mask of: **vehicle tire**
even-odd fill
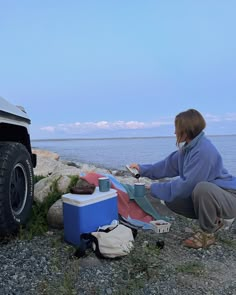
[[[33,181],[33,168],[30,155],[25,146],[19,143],[10,142],[0,144],[0,235],[3,236],[16,233],[18,230],[20,225],[24,225],[27,221],[31,211],[33,199],[34,182]]]

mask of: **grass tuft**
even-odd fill
[[[45,176],[41,175],[34,175],[34,184],[35,184],[40,181],[40,180],[45,178]]]
[[[217,239],[221,242],[221,243],[233,248],[236,249],[236,240],[234,240],[227,238],[220,237],[220,238]]]
[[[133,294],[133,292],[143,288],[148,280],[149,281],[155,280],[158,275],[158,264],[157,264],[159,253],[160,255],[160,249],[151,241],[145,241],[141,247],[135,247],[127,256],[122,259],[122,263],[120,265],[120,275],[118,280],[120,280],[119,287],[115,294],[118,295],[124,295]],[[142,232],[139,236],[142,238]]]
[[[204,264],[198,261],[187,261],[182,264],[177,266],[176,269],[177,272],[179,272],[187,274],[193,274],[199,276],[203,275],[205,272],[206,271],[205,268]]]

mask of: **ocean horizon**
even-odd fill
[[[80,137],[62,138],[49,138],[35,139],[31,139],[31,142],[46,141],[61,141],[86,140],[103,140],[108,139],[106,140],[121,139],[138,139],[159,138],[167,138],[171,137],[175,138],[175,135],[164,135],[160,136],[126,136],[108,137]],[[236,134],[216,134],[212,135],[207,135],[207,137],[221,137],[236,136]]]
[[[151,137],[133,137],[91,138],[80,138],[46,139],[41,139],[31,140],[32,148],[44,149],[59,154],[61,160],[70,161],[76,163],[86,163],[105,168],[120,170],[125,170],[125,165],[133,162],[142,163],[154,163],[161,160],[177,149],[175,136],[155,136]],[[225,168],[232,174],[236,176],[236,135],[207,135],[222,155]]]

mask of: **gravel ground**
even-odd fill
[[[63,231],[53,230],[42,236],[35,237],[31,240],[10,239],[0,240],[0,295],[60,294],[67,295],[78,294],[141,294],[152,294],[169,295],[173,294],[190,295],[210,294],[219,295],[231,295],[236,294],[236,227],[235,222],[229,231],[221,230],[217,236],[217,243],[206,250],[202,249],[198,250],[188,249],[181,245],[181,241],[190,235],[192,230],[196,230],[197,222],[173,214],[165,207],[155,202],[161,212],[176,218],[173,222],[169,233],[157,234],[152,231],[139,230],[135,242],[135,249],[127,256],[118,260],[98,259],[93,253],[88,251],[87,256],[79,259],[73,256],[75,248],[63,241]],[[156,241],[162,239],[165,243],[164,249],[156,248]]]

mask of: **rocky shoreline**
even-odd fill
[[[182,246],[181,241],[192,233],[197,227],[197,222],[174,214],[159,202],[148,196],[150,200],[160,213],[174,218],[169,233],[157,234],[152,231],[139,229],[132,252],[124,258],[111,260],[105,259],[98,259],[92,252],[88,251],[87,256],[79,259],[73,255],[76,249],[63,240],[63,229],[57,228],[51,228],[46,234],[35,237],[31,240],[23,240],[19,237],[0,241],[0,294],[20,294],[24,295],[43,294],[60,294],[64,295],[77,294],[95,295],[106,294],[128,294],[147,295],[151,294],[170,295],[174,294],[189,295],[198,295],[202,294],[213,295],[236,295],[236,284],[235,280],[236,270],[236,227],[235,222],[228,231],[222,229],[217,235],[217,244],[212,246],[208,249],[188,249]],[[53,158],[44,154],[38,157],[39,163],[35,174],[53,177],[58,173],[66,176],[69,171],[101,171],[95,167],[89,166],[74,167],[61,162],[58,158]],[[133,183],[134,180],[127,175],[119,175],[119,171],[115,171],[116,177],[125,182]],[[159,240],[163,240],[165,244],[163,249],[159,249],[155,243]]]

